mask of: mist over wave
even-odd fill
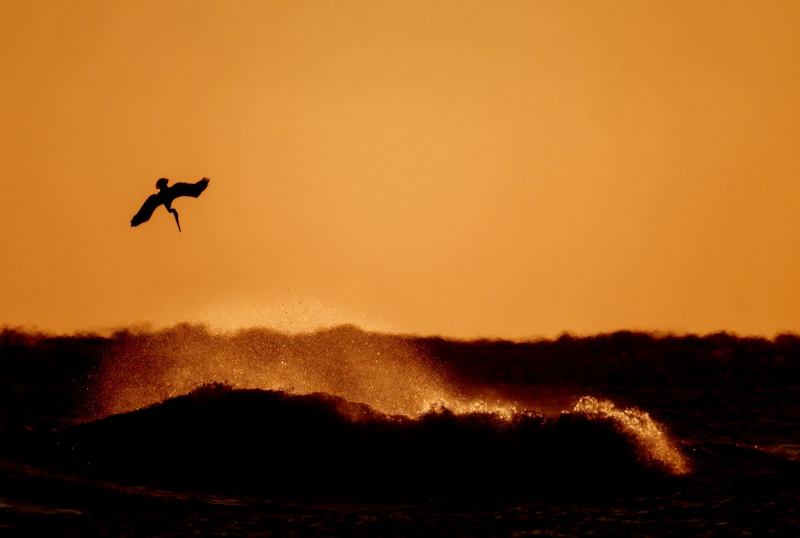
[[[366,332],[353,326],[343,326],[311,333],[290,334],[268,329],[255,328],[229,333],[212,332],[202,325],[181,324],[174,327],[153,332],[122,332],[115,335],[114,344],[105,354],[98,370],[93,388],[92,413],[95,417],[131,411],[177,396],[184,395],[205,384],[220,383],[236,388],[280,390],[301,394],[320,392],[341,397],[349,401],[366,403],[380,412],[413,416],[425,412],[432,403],[439,401],[454,405],[458,398],[441,365],[431,359],[421,347],[399,336]]]

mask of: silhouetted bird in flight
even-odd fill
[[[149,196],[141,208],[131,221],[131,226],[134,227],[149,220],[155,210],[158,206],[163,204],[168,211],[174,215],[180,233],[181,232],[178,214],[176,210],[171,208],[171,204],[177,197],[186,196],[197,198],[208,186],[210,179],[205,177],[196,183],[189,183],[179,182],[170,187],[166,187],[169,181],[167,178],[160,178],[156,183],[156,187],[160,191],[156,194]]]

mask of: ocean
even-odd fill
[[[536,341],[463,340],[370,332],[346,325],[300,335],[258,328],[222,333],[199,325],[183,324],[164,329],[129,328],[106,335],[55,336],[7,328],[0,332],[0,531],[9,535],[40,536],[594,536],[800,536],[800,337],[787,333],[768,340],[721,333],[703,336],[627,332]]]

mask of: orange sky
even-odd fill
[[[66,332],[132,323],[206,319],[230,326],[255,323],[299,328],[341,320],[394,331],[467,337],[526,337],[632,329],[703,332],[722,330],[768,335],[800,327],[800,3],[792,1],[640,2],[297,1],[11,2],[0,9],[0,159],[3,175],[0,202],[0,322]],[[163,207],[137,229],[128,223],[161,176],[177,181],[213,180],[201,198],[177,200],[183,234]]]

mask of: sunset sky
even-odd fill
[[[0,8],[0,161],[2,165],[0,285],[0,324],[70,332],[145,322],[208,321],[228,328],[256,324],[302,329],[341,322],[406,333],[519,338],[630,329],[704,333],[721,330],[769,336],[779,331],[800,331],[800,2],[737,1],[319,1],[9,1]],[[212,184],[199,199],[177,199],[183,234],[163,207],[137,229],[128,224],[160,177],[193,182],[209,176]]]

